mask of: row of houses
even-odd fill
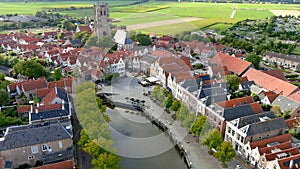
[[[36,104],[28,104],[18,105],[17,111],[20,117],[28,118],[28,125],[15,126],[11,126],[1,130],[0,135],[0,168],[10,169],[25,166],[41,169],[48,168],[59,168],[72,169],[74,166],[74,157],[73,136],[71,118],[73,110],[74,111],[69,97],[69,93],[72,92],[72,87],[73,83],[71,78],[65,78],[55,82],[49,82],[44,78],[25,80],[8,85],[7,90],[11,96],[17,97],[24,94],[27,99],[38,98],[40,101]],[[43,166],[36,167],[38,164]]]
[[[267,62],[271,64],[277,64],[278,66],[282,66],[282,67],[291,69],[295,70],[299,68],[300,68],[300,57],[296,55],[287,55],[273,52],[269,51],[266,51],[264,54],[262,59]]]
[[[238,155],[248,161],[253,165],[261,169],[272,168],[296,168],[300,165],[299,156],[299,146],[288,132],[295,124],[300,114],[300,97],[299,88],[278,77],[272,73],[255,70],[252,64],[236,57],[219,52],[208,62],[211,64],[203,69],[202,74],[197,74],[195,70],[191,67],[191,59],[187,57],[180,57],[175,54],[163,50],[162,55],[143,56],[149,58],[153,57],[152,63],[149,63],[149,75],[155,77],[160,80],[161,84],[173,94],[173,96],[189,106],[190,109],[198,114],[205,115],[212,126],[220,130],[225,140],[231,142]],[[222,79],[225,75],[235,74],[241,79],[241,83],[239,87],[239,91],[247,91],[257,94],[260,99],[260,102],[255,101],[251,95],[233,99],[227,84]],[[273,112],[263,110],[260,104],[268,104],[272,106],[279,106],[282,112],[289,112],[291,119],[286,120],[282,117],[276,117]]]

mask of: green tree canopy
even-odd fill
[[[74,30],[76,29],[76,25],[69,21],[65,20],[63,22],[62,20],[61,26],[62,24],[62,29],[65,29],[69,31]]]
[[[257,55],[253,52],[249,54],[248,54],[245,59],[246,61],[251,62],[256,69],[259,69],[260,68],[260,64],[259,66],[261,59],[261,57]]]
[[[231,91],[232,92],[236,91],[239,87],[240,82],[241,84],[241,79],[236,75],[228,75],[224,77],[226,78],[225,79]]]
[[[53,74],[55,81],[59,81],[62,77],[62,75],[60,69],[56,69],[54,72],[54,76]]]
[[[192,132],[196,135],[194,136],[200,136],[202,130],[206,122],[207,117],[205,116],[198,116],[192,126],[190,130]]]
[[[9,101],[9,95],[7,91],[3,89],[0,89],[0,105],[2,106],[8,103]]]
[[[216,129],[214,129],[209,131],[202,137],[201,142],[201,143],[207,146],[208,146],[209,151],[210,151],[214,148],[215,149],[220,146],[223,140],[221,133]]]
[[[173,111],[178,111],[181,105],[181,102],[179,100],[175,100],[175,102],[174,100],[170,109]]]
[[[13,68],[15,74],[22,74],[20,75],[28,76],[30,78],[38,78],[43,76],[47,77],[49,75],[49,71],[46,70],[41,64],[36,62],[37,61],[31,60],[29,61],[21,61],[16,64]]]
[[[217,148],[217,152],[213,155],[217,158],[222,162],[223,166],[226,166],[226,162],[228,162],[232,160],[235,156],[235,151],[230,142],[226,141],[227,142],[223,142],[220,147]]]
[[[168,94],[164,101],[164,107],[167,109],[169,109],[172,105],[174,97],[170,94]]]
[[[0,72],[0,81],[6,80],[5,79],[5,75],[4,74]]]

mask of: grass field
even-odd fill
[[[62,1],[58,2],[27,2],[29,3],[21,2],[5,3],[1,2],[0,5],[0,14],[14,14],[16,13],[24,15],[30,15],[35,14],[36,11],[43,10],[58,8],[67,8],[74,7],[78,8],[83,7],[92,7],[93,4],[97,2],[98,1]],[[109,1],[104,1],[107,3],[112,6],[112,5],[116,5],[127,4],[134,1],[125,0],[123,1],[111,1],[107,0]],[[73,15],[77,13],[77,11],[73,11]]]
[[[155,32],[173,34],[188,30],[207,29],[216,29],[219,33],[232,25],[226,23],[235,23],[238,21],[246,19],[262,19],[273,15],[274,14],[268,10],[300,10],[300,4],[249,4],[219,3],[209,3],[187,2],[149,2],[147,3],[128,6],[114,7],[110,8],[110,17],[114,18],[118,18],[122,21],[113,24],[120,25],[132,25],[142,23],[148,23],[165,20],[189,17],[195,17],[204,18],[204,20],[193,21],[189,23],[183,23],[171,25],[158,26],[150,28],[147,28],[140,30],[146,32]],[[0,3],[0,14],[5,14],[9,13],[12,14],[16,13],[21,14],[34,14],[37,10],[59,8],[68,8],[72,6],[78,8],[91,6],[96,1],[78,2],[70,2],[67,1],[63,2],[53,2],[19,3]],[[92,9],[77,9],[79,10],[61,11],[58,13],[69,15],[73,17],[82,17],[86,16],[93,17],[93,13]],[[129,0],[119,1],[113,1],[111,0],[106,2],[111,6],[114,5],[125,4],[129,2]],[[237,5],[237,10],[233,19],[229,18],[235,5]]]
[[[300,47],[296,47],[291,53],[291,54],[300,55]]]
[[[215,24],[211,26],[205,28],[206,31],[206,29],[209,30],[214,30],[218,33],[220,34],[223,30],[224,31],[233,26],[233,24],[229,24],[217,23],[219,24]]]

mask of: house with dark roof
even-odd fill
[[[230,121],[238,118],[250,115],[253,115],[254,113],[250,105],[249,104],[241,105],[236,106],[227,108],[228,107],[223,107],[216,103],[214,103],[207,107],[206,106],[205,115],[207,116],[207,120],[209,121],[212,126],[220,130],[221,133],[224,137],[225,133],[226,125],[226,121]]]
[[[24,164],[28,164],[33,167],[37,161],[43,162],[45,158],[55,153],[57,157],[53,158],[54,162],[67,160],[71,157],[73,153],[69,151],[68,159],[61,158],[60,153],[61,152],[72,149],[73,145],[72,135],[70,130],[68,130],[58,123],[53,125],[41,126],[24,126],[7,128],[4,136],[0,140],[0,156],[7,161],[11,161],[14,169]]]
[[[230,142],[233,146],[238,154],[242,155],[245,159],[249,160],[250,155],[247,151],[247,147],[245,145],[249,142],[253,142],[284,134],[288,129],[285,122],[284,118],[281,117],[276,119],[274,113],[270,112],[264,112],[262,113],[244,116],[231,120],[226,122],[225,140]]]

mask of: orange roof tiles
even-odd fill
[[[294,92],[298,90],[298,87],[280,79],[279,79],[267,74],[252,68],[251,68],[243,75],[246,76],[247,76],[248,80],[252,81],[253,80],[257,85],[261,86],[266,89],[274,92],[278,94],[281,94],[285,96],[289,96],[290,95]]]
[[[212,58],[211,63],[223,66],[227,66],[228,70],[235,73],[236,74],[240,76],[241,75],[248,69],[253,65],[251,63],[235,57],[227,55],[223,53],[219,52]]]
[[[52,89],[47,88],[43,88],[41,89],[37,89],[36,96],[38,98],[42,98],[46,96],[50,91]]]
[[[171,57],[172,55],[172,53],[168,51],[164,50],[155,50],[151,52],[151,55],[159,57]]]
[[[251,103],[249,104],[254,114],[262,113],[263,111],[262,107],[261,106],[258,102],[253,102],[255,103]]]
[[[69,161],[64,161],[56,163],[50,164],[49,164],[42,166],[31,168],[34,169],[73,169],[73,165],[74,165],[72,160],[67,160]]]
[[[278,159],[278,164],[279,162],[280,169],[295,169],[299,167],[294,166],[296,165],[294,164],[292,168],[289,167],[289,165],[284,165],[285,162],[292,162],[292,160],[295,160],[300,161],[296,159],[299,159],[300,158],[300,154],[296,154],[298,155],[291,156],[286,158]],[[300,166],[299,162],[298,165],[299,166]]]
[[[31,91],[33,90],[47,87],[47,84],[46,79],[42,78],[41,79],[35,80],[25,83],[22,84],[22,87],[24,92]]]
[[[56,92],[56,88],[55,88],[51,89],[51,91],[41,100],[41,104],[42,102],[45,106],[47,104],[51,104],[51,103],[56,97],[57,93]]]
[[[263,71],[263,72],[279,79],[283,80],[284,81],[288,81],[284,75],[282,71],[283,70],[278,69],[275,69],[271,70]]]
[[[32,109],[33,113],[34,111],[35,113],[36,109],[40,112],[42,111],[53,110],[58,110],[62,109],[62,104],[49,104],[45,105],[40,105],[37,107],[38,106],[33,106]],[[26,105],[28,106],[23,106],[18,108],[18,113],[23,113],[32,111],[31,110],[31,105]]]
[[[291,99],[300,103],[300,90],[298,90],[298,91],[294,93],[289,96],[287,96]]]
[[[297,117],[293,117],[295,118],[292,118],[285,120],[286,124],[289,129],[294,128],[298,121]]]
[[[291,142],[289,141],[287,142],[281,143],[274,146],[266,147],[259,148],[258,150],[260,154],[260,155],[267,154],[271,153],[271,150],[273,150],[277,148],[277,149],[281,149],[282,150],[287,149],[291,147]]]
[[[216,103],[222,107],[226,108],[230,108],[235,106],[239,106],[241,105],[253,103],[254,101],[252,96],[245,96],[247,97],[238,98],[230,100],[220,102]]]
[[[268,146],[266,145],[273,142],[277,142],[281,143],[289,141],[293,140],[292,139],[292,138],[290,134],[285,134],[281,135],[265,139],[253,142],[250,143],[251,150],[252,149],[257,147],[260,148]]]
[[[288,156],[291,156],[299,154],[299,152],[298,147],[294,147],[290,148],[283,150],[279,152],[272,153],[265,155],[266,160],[268,161],[272,161],[276,159],[277,157],[278,159],[277,154],[283,153],[286,153],[290,155]]]

